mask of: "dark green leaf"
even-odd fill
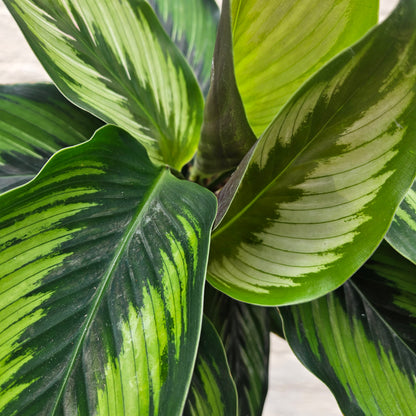
[[[385,238],[394,248],[404,256],[416,264],[416,243],[415,245],[416,237],[416,182],[414,182],[396,212],[395,216],[388,232]]]
[[[237,394],[234,382],[231,375],[224,349],[221,340],[211,322],[206,318],[204,318],[196,363],[187,401],[185,408],[184,415],[205,416],[228,416],[237,415]]]
[[[251,305],[236,301],[208,286],[207,285],[205,299],[205,313],[211,320],[219,333],[225,348],[232,375],[237,387],[239,407],[239,416],[250,416],[261,415],[268,387],[269,341],[269,334],[270,330],[268,308]]]
[[[353,281],[348,281],[341,289],[317,300],[299,305],[281,308],[287,341],[303,364],[328,385],[334,394],[344,414],[350,416],[362,416],[366,415],[389,416],[398,415],[413,416],[416,408],[416,385],[414,373],[416,366],[416,355],[399,336],[392,327],[387,324],[369,300],[357,287]]]
[[[167,32],[178,47],[182,52],[193,69],[198,79],[202,90],[206,94],[209,87],[212,60],[219,16],[219,11],[217,3],[213,0],[177,0],[173,1],[165,0],[148,0],[153,7]]]
[[[27,182],[36,175],[52,154],[64,147],[75,145],[88,140],[97,128],[103,125],[101,121],[76,107],[66,100],[52,84],[22,84],[0,86],[0,193]]]
[[[248,123],[236,84],[234,73],[232,51],[232,42],[230,10],[230,0],[224,0],[215,49],[211,85],[208,95],[204,115],[204,122],[195,163],[195,175],[210,175],[234,169],[255,142],[256,138]]]
[[[358,40],[378,21],[378,0],[310,0],[306,1],[292,0],[232,0],[232,9],[233,48],[236,79],[249,122],[256,136],[260,135],[297,89],[313,74],[338,53]]]
[[[37,177],[24,186],[1,195],[0,203],[0,414],[5,415],[115,415],[174,415],[180,413],[186,398],[196,354],[202,316],[202,298],[211,224],[217,203],[210,192],[192,183],[178,180],[166,169],[151,164],[143,147],[128,134],[112,125],[101,129],[86,143],[59,152],[52,157]]]
[[[213,235],[208,274],[210,283],[231,296],[252,303],[283,305],[310,300],[333,290],[347,280],[369,257],[385,235],[397,207],[413,182],[416,168],[416,0],[404,0],[390,17],[361,41],[333,60],[305,84],[293,97],[257,143],[252,153],[246,157],[219,196],[219,225]]]
[[[5,0],[6,5],[16,20],[41,63],[63,94],[76,104],[107,122],[115,124],[129,132],[145,146],[152,160],[165,163],[179,170],[194,155],[199,140],[203,106],[203,98],[194,74],[183,56],[163,29],[149,4],[145,1],[131,0],[84,0],[80,2],[72,0]]]
[[[386,243],[382,243],[370,260],[354,276],[353,280],[355,284],[376,309],[382,317],[406,343],[416,354],[416,266],[403,257],[394,250]]]

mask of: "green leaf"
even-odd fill
[[[247,302],[270,305],[287,304],[310,300],[329,292],[342,284],[359,268],[378,246],[389,226],[395,211],[414,179],[416,162],[416,0],[402,1],[393,14],[360,42],[332,61],[312,78],[295,94],[240,165],[219,196],[218,227],[213,235],[208,278],[212,285],[231,296]]]
[[[416,248],[415,244],[416,238],[416,183],[415,181],[407,193],[396,212],[393,221],[385,238],[389,243],[392,246],[405,257],[416,264]]]
[[[232,51],[232,42],[230,8],[230,0],[224,0],[222,9],[214,55],[211,85],[206,102],[204,113],[204,121],[194,167],[196,176],[206,176],[221,173],[234,169],[255,142],[256,138],[248,123],[243,105],[237,87],[234,73]]]
[[[195,153],[199,138],[202,119],[203,99],[194,74],[182,55],[163,29],[149,4],[138,0],[85,0],[81,3],[74,0],[6,0],[5,3],[21,28],[34,52],[62,93],[76,104],[107,122],[116,124],[130,133],[145,146],[152,160],[166,163],[179,170]]]
[[[193,69],[199,81],[199,85],[205,94],[208,90],[210,81],[211,65],[213,54],[219,16],[219,9],[217,3],[213,0],[177,0],[173,1],[165,0],[148,0],[153,7],[168,34],[182,52]]]
[[[192,183],[178,180],[166,169],[151,164],[143,147],[124,131],[111,125],[98,130],[91,141],[56,153],[36,178],[26,185],[2,195],[0,203],[0,414],[39,415],[136,415],[179,414],[184,404],[193,370],[202,317],[202,299],[211,224],[216,208],[215,198],[210,192]]]
[[[103,125],[101,121],[76,107],[66,100],[52,84],[20,84],[0,86],[0,193],[25,183],[34,177],[52,154],[64,147],[75,145],[88,140],[97,128]]]
[[[284,324],[286,338],[300,361],[324,382],[333,392],[343,413],[350,416],[362,416],[366,415],[389,416],[395,415],[412,416],[416,407],[416,383],[414,372],[416,365],[416,355],[398,335],[394,328],[388,325],[368,298],[357,287],[354,281],[348,281],[341,289],[315,301],[299,305],[281,308]]]
[[[232,5],[233,48],[236,80],[250,124],[257,137],[261,134],[295,91],[312,75],[338,53],[358,40],[378,21],[378,0],[310,0],[306,2],[295,0],[233,0]]]
[[[382,317],[388,324],[408,346],[416,354],[416,266],[404,258],[388,245],[384,241],[371,258],[353,277],[354,283]]]
[[[268,308],[256,306],[236,301],[208,286],[207,285],[205,299],[205,314],[211,319],[221,338],[225,348],[232,375],[237,387],[239,408],[238,415],[247,416],[261,415],[268,388],[269,342],[270,325]]]
[[[212,323],[205,317],[203,321],[201,336],[196,363],[187,401],[185,406],[184,415],[205,416],[228,416],[237,415],[237,394],[234,382],[229,369],[223,345]]]

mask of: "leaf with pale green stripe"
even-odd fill
[[[203,99],[198,84],[192,71],[182,54],[165,32],[149,4],[138,0],[85,0],[80,2],[73,0],[4,0],[7,6],[19,25],[40,61],[63,94],[76,104],[107,122],[116,124],[130,133],[145,146],[152,160],[166,163],[178,170],[192,158],[198,143],[202,119]]]
[[[293,97],[266,131],[253,150],[244,160],[219,196],[219,211],[216,230],[213,234],[208,276],[210,283],[231,296],[252,303],[281,305],[310,300],[333,290],[347,280],[369,257],[385,235],[397,207],[413,182],[416,166],[416,0],[404,0],[389,18],[358,43],[333,60],[305,84]],[[232,197],[234,188],[238,192]]]
[[[414,373],[416,366],[416,353],[391,323],[393,321],[386,321],[384,311],[372,302],[365,292],[360,292],[360,282],[367,279],[367,273],[364,269],[353,279],[347,282],[338,290],[326,296],[314,301],[294,306],[280,308],[283,317],[286,339],[302,363],[323,381],[333,392],[343,413],[350,416],[391,416],[396,415],[413,416],[416,405],[416,381]],[[401,279],[395,280],[399,273],[393,272],[388,279],[384,279],[374,289],[378,296],[384,285],[384,292],[401,290]],[[410,293],[408,288],[404,289],[414,298],[416,293],[413,284]],[[414,269],[411,275],[407,276],[408,281],[414,279]],[[371,277],[367,283],[371,285],[374,281]],[[399,322],[394,318],[395,324]]]
[[[270,330],[270,309],[236,301],[207,285],[204,312],[211,319],[221,338],[225,348],[231,372],[237,388],[239,408],[238,414],[242,416],[253,416],[262,414],[264,403],[268,389],[269,354],[270,348],[269,334]]]
[[[213,54],[219,16],[219,9],[215,0],[147,0],[153,7],[168,34],[182,52],[193,69],[199,81],[201,89],[205,94],[208,90],[210,81],[211,65]]]
[[[415,244],[416,238],[416,182],[414,182],[397,210],[393,221],[385,238],[395,249],[408,259],[416,264],[416,248]]]
[[[230,0],[224,0],[214,53],[211,85],[207,98],[204,113],[204,121],[194,167],[195,175],[208,176],[232,170],[237,166],[255,142],[256,138],[248,122],[240,95],[237,88],[233,67],[231,21],[230,10]]]
[[[183,414],[187,416],[228,416],[237,415],[237,394],[234,382],[231,376],[222,342],[217,333],[212,323],[205,317],[203,323],[197,358],[185,409]]]
[[[250,124],[258,138],[295,91],[312,75],[334,56],[358,40],[373,26],[377,23],[378,13],[378,0],[311,0],[307,1],[289,0],[232,0],[233,49],[236,80]]]
[[[52,154],[64,147],[75,145],[88,140],[97,128],[103,125],[101,121],[76,107],[66,100],[52,84],[19,84],[0,86],[0,193],[31,180],[36,175]]]
[[[0,199],[0,413],[23,416],[68,414],[93,415],[179,414],[184,405],[194,365],[202,317],[202,300],[211,224],[216,210],[216,199],[210,192],[196,185],[173,177],[167,168],[152,165],[143,147],[124,131],[112,125],[98,130],[91,141],[59,152],[52,157],[36,178],[22,187],[5,193]]]
[[[416,266],[398,253],[384,241],[366,264],[354,275],[353,280],[355,284],[383,318],[406,343],[416,354]]]

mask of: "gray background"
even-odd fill
[[[283,416],[340,416],[341,413],[334,398],[324,384],[322,383],[299,363],[285,342],[276,336],[272,335],[269,390],[263,415],[268,416],[276,415]],[[36,82],[49,80],[48,76],[40,65],[27,44],[3,3],[0,2],[0,84],[22,82]],[[380,18],[384,19],[396,4],[398,0],[380,0]]]

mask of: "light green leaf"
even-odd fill
[[[416,247],[415,243],[416,239],[416,183],[415,181],[407,193],[396,212],[394,219],[385,238],[395,249],[408,259],[416,264]]]
[[[239,408],[238,414],[242,416],[261,416],[268,388],[269,353],[270,347],[269,335],[270,327],[269,310],[266,308],[239,302],[208,286],[206,290],[204,312],[211,319],[221,338],[225,348],[231,372],[237,388]]]
[[[202,298],[211,224],[217,203],[211,193],[194,184],[176,179],[166,168],[152,166],[143,148],[135,139],[116,127],[108,126],[99,130],[91,141],[56,153],[36,178],[26,185],[1,195],[0,207],[0,414],[37,415],[136,415],[179,414],[184,404],[193,370],[202,319]]]
[[[373,26],[377,23],[378,13],[378,0],[311,0],[307,1],[289,0],[232,0],[233,48],[236,80],[250,124],[257,137],[261,134],[295,91],[313,74],[338,53],[358,40]]]
[[[203,321],[201,336],[196,363],[187,401],[184,412],[184,416],[228,416],[237,415],[237,394],[234,382],[229,369],[223,345],[212,323],[205,317]]]
[[[416,366],[416,355],[400,337],[394,328],[389,325],[367,297],[358,288],[354,280],[345,283],[342,288],[320,299],[304,304],[281,308],[284,324],[286,338],[300,361],[324,382],[333,392],[343,413],[350,416],[391,416],[396,415],[413,416],[416,405],[416,381],[414,373]],[[386,285],[383,290],[388,290]]]
[[[231,22],[230,11],[230,0],[224,0],[214,54],[211,84],[206,103],[204,114],[204,121],[194,167],[196,176],[208,176],[229,171],[235,168],[256,141],[256,137],[250,128],[236,83],[233,66]]]
[[[206,93],[209,87],[212,60],[219,16],[219,9],[215,0],[147,0],[153,7],[168,34],[182,52],[193,69],[199,81],[201,89]]]
[[[103,125],[101,121],[76,107],[66,100],[52,84],[20,84],[0,86],[0,193],[27,182],[34,177],[52,154],[64,147],[81,143],[89,139],[97,128]]]
[[[203,99],[195,77],[185,59],[164,31],[148,2],[136,0],[85,0],[81,2],[74,0],[57,0],[52,2],[48,0],[5,0],[6,5],[16,20],[38,58],[63,94],[76,104],[107,122],[116,124],[130,133],[145,146],[152,160],[166,163],[178,170],[191,159],[197,147],[202,119]]]
[[[249,302],[269,305],[288,304],[310,300],[329,292],[342,284],[364,263],[381,241],[389,226],[398,205],[413,182],[416,169],[416,0],[404,0],[388,19],[357,44],[332,61],[305,84],[293,97],[257,143],[252,153],[246,157],[219,196],[218,227],[214,233],[208,273],[210,283],[230,296]]]

